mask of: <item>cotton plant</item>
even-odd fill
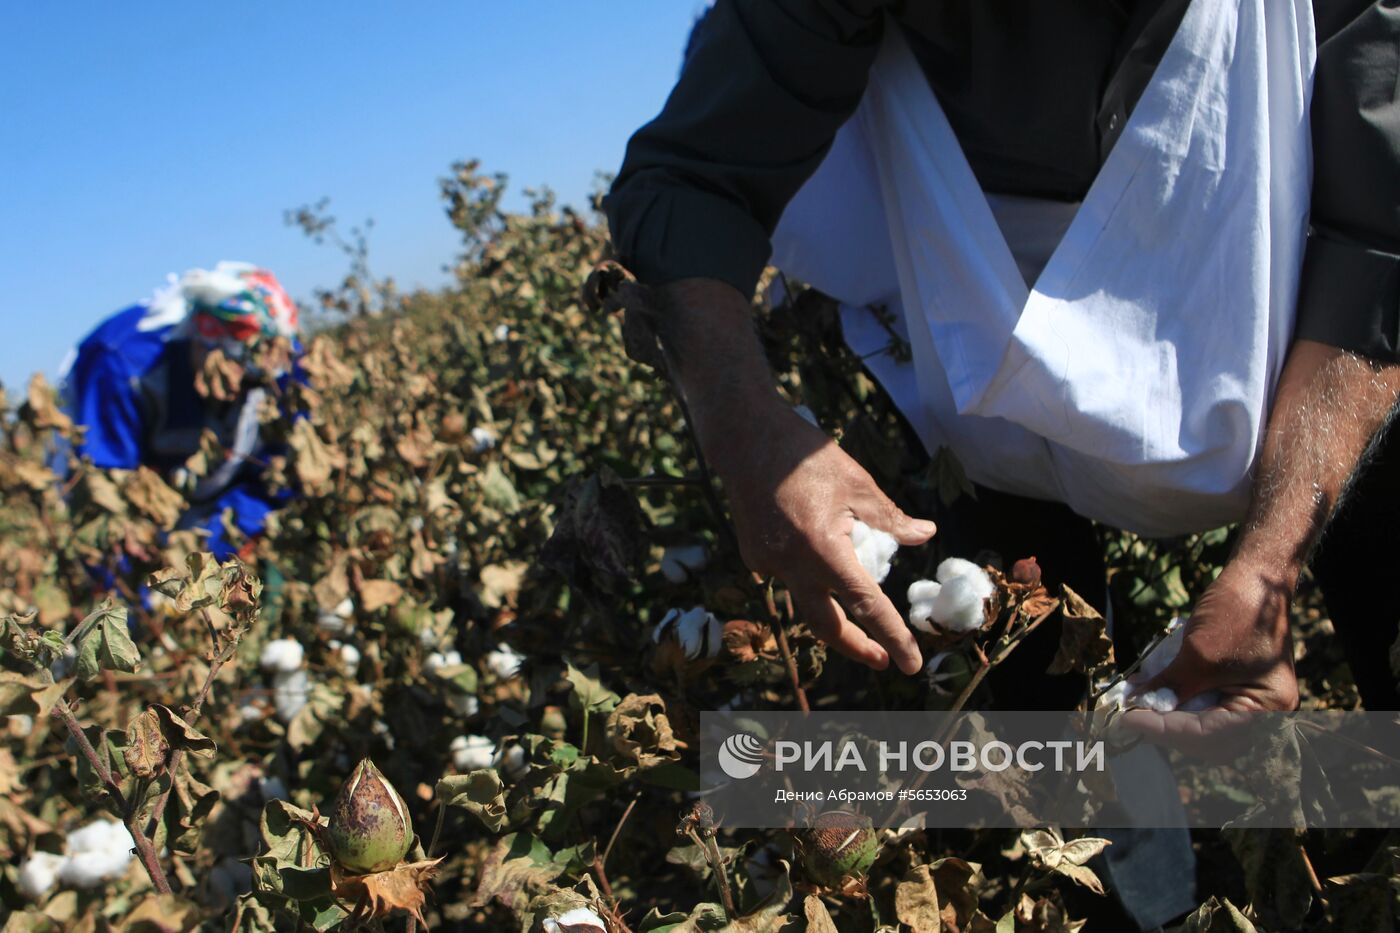
[[[882,583],[886,578],[891,568],[894,556],[899,546],[893,535],[883,530],[874,529],[863,521],[855,520],[850,535],[852,546],[861,565],[877,583]]]
[[[671,642],[677,646],[684,658],[691,661],[717,657],[722,646],[722,626],[717,617],[702,606],[695,606],[688,610],[671,609],[653,629],[652,640],[654,644],[661,645]]]
[[[498,679],[507,680],[517,676],[525,659],[524,655],[517,652],[508,645],[504,644],[486,654],[484,659],[486,667]]]
[[[310,690],[310,677],[304,666],[304,647],[294,639],[283,638],[270,641],[264,647],[259,660],[259,666],[271,674],[274,705],[278,719],[287,724],[299,714],[308,701]]]
[[[316,623],[319,629],[331,635],[341,636],[346,635],[353,631],[355,607],[352,597],[347,597],[330,610],[323,609],[318,611]]]
[[[666,548],[661,561],[661,572],[668,582],[675,584],[684,583],[706,568],[708,564],[708,553],[704,544],[673,545]]]
[[[477,770],[492,768],[497,755],[496,743],[488,737],[479,735],[461,735],[452,740],[449,746],[449,751],[452,757],[453,764],[457,771],[464,773]]]
[[[90,889],[124,876],[132,860],[133,839],[126,827],[116,819],[99,819],[69,833],[65,840],[64,855],[39,851],[34,853],[21,865],[17,880],[20,891],[32,900],[42,899],[56,884],[79,889]]]
[[[1144,709],[1162,713],[1176,711],[1199,712],[1219,705],[1221,698],[1217,691],[1204,691],[1181,704],[1175,691],[1167,686],[1144,691],[1139,684],[1156,677],[1174,661],[1183,646],[1186,624],[1185,618],[1177,617],[1171,621],[1162,636],[1150,647],[1138,664],[1134,682],[1130,682],[1126,677],[1116,682],[1100,696],[1094,707],[1099,710],[1111,710]]]
[[[488,427],[478,426],[471,429],[470,434],[473,444],[473,450],[477,453],[483,453],[495,447],[498,441],[497,433]]]
[[[586,907],[577,907],[557,916],[543,919],[542,924],[545,933],[582,933],[586,931],[597,930],[606,933],[608,929],[600,915]]]
[[[934,635],[938,630],[955,633],[976,632],[985,622],[985,601],[995,593],[996,587],[984,569],[969,561],[958,558],[948,558],[937,567],[935,580],[919,580],[910,585],[907,595],[910,606],[909,625],[919,631]]]
[[[431,652],[425,662],[425,668],[432,673],[436,673],[447,667],[459,666],[463,663],[461,655],[457,650],[450,650],[443,652]]]
[[[337,663],[346,676],[353,679],[357,674],[362,655],[356,646],[336,640],[332,640],[327,644],[332,650]]]

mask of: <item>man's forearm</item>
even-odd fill
[[[687,401],[706,453],[724,473],[724,446],[716,440],[734,430],[741,415],[751,422],[781,400],[753,323],[750,304],[736,289],[718,280],[687,279],[660,288],[659,336],[679,386]]]
[[[1400,390],[1400,366],[1381,364],[1322,344],[1304,340],[1296,342],[1285,365],[1268,425],[1259,470],[1254,485],[1250,511],[1245,522],[1235,556],[1269,578],[1271,582],[1291,592],[1308,557],[1373,439],[1388,421]]]

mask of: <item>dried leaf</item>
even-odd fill
[[[925,864],[917,866],[908,872],[896,887],[895,898],[895,912],[900,922],[920,931],[926,930],[935,933],[942,929],[941,911],[936,887],[930,865]]]
[[[1072,671],[1087,673],[1113,661],[1113,643],[1107,632],[1106,622],[1098,612],[1068,587],[1063,586],[1062,629],[1061,638],[1057,652],[1048,669],[1048,674],[1063,674]]]
[[[807,924],[807,933],[839,933],[838,929],[821,899],[815,895],[808,895],[804,900],[804,913]],[[937,933],[938,927],[934,926],[927,928],[933,933]],[[914,929],[923,930],[921,926]]]
[[[164,768],[170,748],[164,736],[159,718],[154,709],[149,708],[128,725],[126,747],[123,753],[127,765],[133,775],[139,778],[152,778]]]
[[[202,364],[195,378],[195,390],[200,397],[223,402],[228,402],[238,398],[241,392],[244,375],[244,369],[239,363],[229,358],[218,348],[207,350]]]
[[[367,899],[367,916],[374,918],[384,917],[396,910],[403,910],[416,919],[420,925],[426,925],[421,911],[425,901],[424,891],[430,889],[430,883],[442,858],[402,864],[386,871],[360,875],[346,875],[334,862],[330,868],[331,889],[334,896],[355,904],[363,897]]]
[[[170,486],[153,470],[145,466],[141,466],[127,477],[121,488],[125,498],[143,514],[152,519],[162,530],[172,529],[187,505],[184,497]]]
[[[376,579],[363,581],[360,585],[360,604],[365,612],[374,612],[381,608],[394,605],[401,601],[403,597],[403,589],[399,584],[389,580]]]

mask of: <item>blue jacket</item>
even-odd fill
[[[219,434],[217,413],[194,391],[195,374],[188,340],[173,337],[174,324],[144,330],[139,326],[149,310],[147,304],[137,304],[114,314],[97,326],[79,345],[65,385],[67,403],[73,420],[87,429],[77,451],[98,467],[129,470],[145,464],[166,476],[195,452],[204,428],[211,427]],[[291,497],[287,491],[276,496],[268,490],[257,467],[250,464],[239,469],[228,482],[189,509],[179,522],[179,528],[202,528],[209,532],[208,547],[221,561],[236,553],[221,518],[230,509],[234,525],[249,538],[263,531],[268,515]],[[268,456],[282,452],[260,441],[252,460],[265,463]],[[303,381],[299,369],[281,379]]]

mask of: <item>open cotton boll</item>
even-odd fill
[[[134,843],[129,832],[121,822],[114,820],[97,820],[69,834],[66,841],[67,857],[58,870],[58,879],[65,884],[81,888],[89,888],[122,876],[130,864]]]
[[[354,645],[346,644],[337,644],[332,641],[332,647],[337,649],[338,659],[347,676],[352,678],[356,676],[361,658],[361,653]]]
[[[32,900],[41,900],[57,883],[60,870],[67,860],[65,856],[36,850],[20,867],[17,879],[17,887],[23,895]]]
[[[979,629],[985,622],[984,601],[994,590],[989,579],[979,568],[974,568],[976,572],[952,577],[942,585],[933,602],[931,613],[932,621],[941,628],[953,632],[967,632]]]
[[[526,761],[524,748],[517,744],[512,744],[507,747],[497,749],[493,757],[492,766],[498,769],[513,780],[518,780],[528,773],[529,767]]]
[[[302,645],[294,639],[286,638],[272,640],[264,646],[260,656],[259,664],[262,669],[285,673],[295,671],[301,667],[304,659],[304,650]]]
[[[274,705],[278,719],[284,723],[290,723],[307,703],[310,690],[310,679],[306,670],[300,669],[292,671],[280,671],[274,674],[273,683]]]
[[[492,448],[496,445],[498,438],[495,432],[487,427],[478,426],[471,429],[470,433],[476,453],[482,453]]]
[[[346,597],[331,610],[319,610],[317,617],[317,627],[329,634],[338,635],[345,634],[353,630],[354,602],[350,597]]]
[[[672,608],[653,631],[652,640],[658,644],[669,638],[677,642],[686,658],[691,660],[718,656],[722,642],[722,627],[718,619],[700,605],[684,612]]]
[[[515,651],[508,645],[502,645],[497,649],[487,653],[485,659],[487,667],[497,678],[506,679],[516,676],[519,672],[524,660],[524,656]]]
[[[907,597],[910,604],[909,624],[916,630],[931,634],[935,631],[932,622],[932,615],[934,603],[941,589],[941,584],[931,580],[920,580],[911,584],[907,592]]]
[[[474,694],[451,690],[446,697],[447,705],[459,716],[465,718],[475,717],[480,711],[480,703],[478,697]]]
[[[707,551],[703,544],[668,546],[662,556],[661,567],[662,573],[669,582],[676,584],[683,583],[693,575],[701,571],[707,566],[708,560]]]
[[[1199,712],[1219,705],[1221,697],[1218,691],[1211,690],[1198,694],[1182,704],[1173,689],[1165,688],[1143,691],[1136,685],[1121,681],[1105,692],[1096,705],[1096,709],[1146,709],[1162,712],[1180,711]],[[1141,682],[1150,680],[1165,671],[1176,658],[1184,642],[1186,620],[1176,617],[1169,623],[1166,636],[1142,659],[1135,676]]]
[[[882,583],[889,573],[893,557],[899,548],[895,538],[887,532],[872,528],[863,522],[855,520],[850,535],[851,541],[857,557],[862,566],[877,583]]]
[[[955,557],[950,557],[941,562],[937,568],[935,575],[938,582],[945,585],[953,579],[958,577],[976,574],[987,580],[989,596],[991,587],[990,580],[980,566],[968,560]]]
[[[463,735],[454,739],[449,747],[454,766],[460,773],[491,768],[496,755],[496,743],[485,736],[475,735]]]
[[[568,911],[556,917],[546,918],[542,921],[545,933],[577,933],[588,930],[598,930],[607,933],[607,928],[598,914],[588,908],[580,907]]]
[[[428,671],[435,672],[445,667],[461,665],[462,661],[461,654],[453,649],[446,652],[433,652],[426,658],[425,666]]]

